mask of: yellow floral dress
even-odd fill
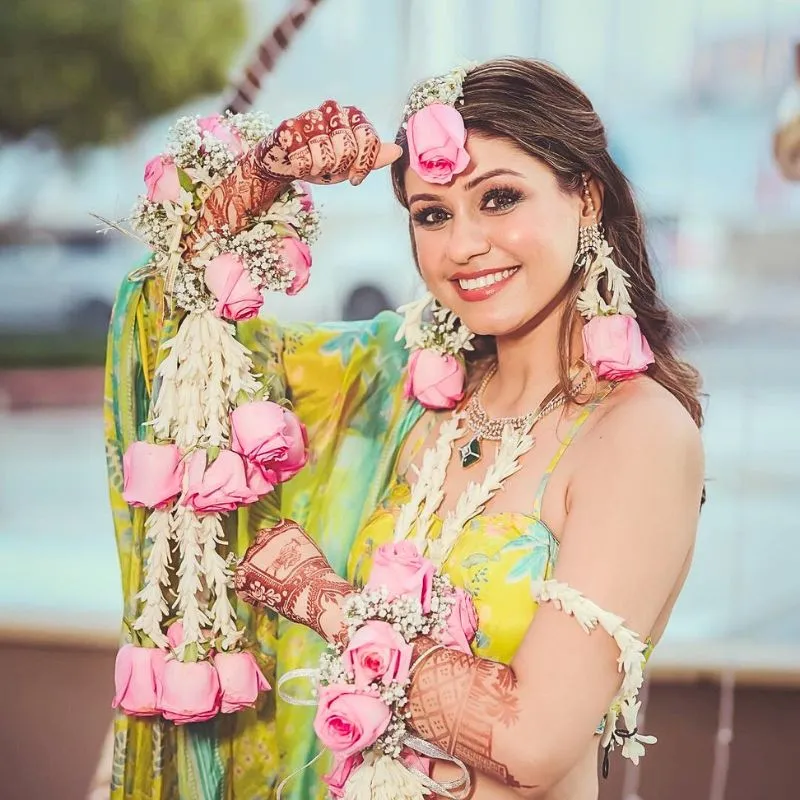
[[[537,605],[532,596],[531,583],[551,576],[558,555],[559,541],[541,517],[542,502],[549,479],[566,450],[597,404],[592,404],[583,409],[550,462],[535,495],[530,513],[505,512],[479,515],[468,522],[441,568],[454,585],[471,593],[480,626],[471,647],[474,655],[505,663],[510,663],[536,613]],[[360,586],[367,582],[375,549],[391,541],[395,521],[401,507],[409,498],[411,488],[403,477],[396,475],[380,505],[357,536],[348,562],[347,579]],[[442,525],[442,518],[434,517],[431,538],[438,538]]]

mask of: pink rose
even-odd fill
[[[112,704],[112,708],[120,708],[127,714],[135,716],[150,716],[160,713],[159,700],[165,666],[165,650],[141,647],[126,643],[118,652],[115,664],[115,694]]]
[[[260,290],[254,285],[240,257],[232,253],[223,253],[210,261],[205,270],[205,282],[217,302],[213,313],[218,317],[238,322],[256,317],[263,303],[263,297]]]
[[[334,764],[331,771],[321,778],[328,786],[330,794],[335,798],[340,798],[344,797],[344,790],[351,773],[363,763],[363,758],[359,753],[345,758],[338,758],[334,759]]]
[[[230,450],[222,450],[211,464],[207,466],[207,452],[198,448],[189,458],[187,469],[187,487],[181,502],[198,513],[222,513],[234,510],[240,506],[255,502],[260,496],[248,482],[246,464],[241,455]],[[254,475],[259,488],[263,488],[263,475]]]
[[[233,713],[242,709],[254,707],[258,693],[272,689],[259,668],[252,654],[248,652],[233,652],[231,653],[218,653],[214,659],[214,665],[218,673],[221,690],[221,713]]]
[[[343,663],[346,670],[354,673],[356,687],[365,688],[375,680],[387,685],[393,681],[403,682],[408,678],[413,650],[400,633],[387,622],[371,620],[358,629],[350,641],[342,656]]]
[[[311,252],[307,244],[293,237],[286,237],[281,240],[280,247],[280,255],[287,270],[295,273],[291,286],[286,290],[286,294],[292,296],[300,292],[308,283],[312,261]]]
[[[644,371],[655,361],[653,353],[635,318],[624,314],[615,314],[604,316],[595,316],[584,325],[582,333],[585,359],[594,369],[598,378],[616,381],[626,380]]]
[[[306,428],[292,412],[271,401],[253,401],[239,406],[231,413],[231,448],[259,467],[268,481],[273,484],[280,483],[290,479],[305,466],[308,455],[308,443]]]
[[[164,509],[181,490],[184,468],[179,449],[173,444],[160,445],[146,442],[134,442],[127,449],[123,457],[123,497],[129,505],[151,508]]]
[[[425,613],[429,613],[435,567],[430,560],[420,555],[415,545],[407,541],[380,545],[375,554],[369,579],[365,588],[371,590],[377,590],[382,586],[386,588],[389,600],[404,596],[419,600]]]
[[[427,349],[417,349],[411,353],[408,364],[404,393],[407,398],[416,398],[424,407],[432,409],[452,409],[463,398],[466,373],[463,363],[454,356]]]
[[[219,676],[212,663],[208,660],[196,662],[185,662],[170,660],[165,665],[160,703],[163,717],[177,724],[206,721],[219,714],[221,697]]]
[[[312,188],[310,184],[304,181],[299,181],[295,183],[296,188],[302,193],[298,197],[301,207],[304,211],[309,212],[314,211],[314,206],[312,192]]]
[[[198,120],[198,126],[202,134],[207,134],[224,144],[234,156],[240,156],[244,151],[244,145],[241,137],[237,130],[226,124],[221,116],[217,115],[211,115]]]
[[[386,729],[391,717],[391,710],[380,698],[377,694],[360,690],[349,684],[331,684],[320,689],[316,714],[314,722],[314,729],[324,746],[328,747],[336,757],[342,759],[360,752],[372,745]]]
[[[474,640],[478,625],[477,615],[471,594],[458,587],[455,591],[456,601],[447,620],[447,627],[439,639],[446,647],[457,649],[467,654],[471,653],[470,643]]]
[[[163,203],[167,201],[177,202],[180,196],[181,188],[177,168],[172,158],[160,155],[149,160],[145,166],[144,179],[147,189],[147,197],[150,202],[157,203]]]
[[[407,121],[407,138],[410,166],[424,181],[440,184],[446,184],[457,174],[461,173],[468,165],[470,158],[465,148],[466,132],[462,116],[454,107],[438,103],[433,103],[413,114]]]
[[[410,769],[414,769],[427,776],[430,777],[432,765],[432,759],[420,755],[411,749],[405,748],[401,753],[400,757],[403,764]]]

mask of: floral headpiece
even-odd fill
[[[463,81],[474,65],[469,65],[456,68],[444,75],[434,77],[414,85],[405,106],[403,117],[407,138],[410,166],[423,180],[431,183],[444,184],[466,169],[470,159],[465,149],[466,133],[463,119],[456,106],[463,103]]]

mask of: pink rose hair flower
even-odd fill
[[[219,713],[221,705],[220,679],[212,661],[186,662],[171,660],[166,662],[163,675],[163,683],[159,704],[164,718],[172,721],[176,724],[207,721]]]
[[[285,266],[286,270],[294,273],[294,277],[290,286],[286,291],[287,295],[293,296],[300,292],[307,284],[309,280],[312,261],[311,251],[307,244],[297,238],[289,236],[284,238],[280,241],[279,250],[280,257]]]
[[[207,452],[199,448],[190,456],[187,469],[187,488],[181,502],[198,513],[225,513],[258,500],[260,496],[273,488],[260,474],[251,472],[249,476],[246,462],[241,455],[230,450],[222,450],[211,464],[207,464]]]
[[[454,107],[440,103],[432,103],[409,117],[406,130],[409,155],[409,165],[422,179],[430,183],[445,184],[452,180],[453,176],[464,171],[469,163],[470,158],[465,148],[466,132],[462,116]]]
[[[118,652],[115,665],[115,694],[112,704],[112,708],[119,708],[127,714],[134,716],[152,716],[160,713],[160,700],[165,669],[165,650],[141,647],[126,643]]]
[[[272,689],[270,685],[259,668],[252,654],[247,652],[233,652],[229,653],[218,653],[214,658],[214,664],[219,677],[221,693],[221,713],[233,713],[245,708],[254,707],[259,693]]]

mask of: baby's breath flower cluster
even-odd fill
[[[202,128],[198,117],[182,117],[170,128],[166,153],[174,162],[180,177],[181,190],[178,201],[151,202],[144,194],[138,198],[130,221],[134,230],[154,252],[153,269],[172,276],[170,291],[177,306],[188,311],[213,310],[215,302],[204,280],[204,267],[214,257],[223,253],[232,253],[240,257],[254,285],[260,290],[284,292],[291,287],[296,274],[282,256],[281,243],[284,237],[294,237],[311,246],[319,236],[319,216],[299,183],[292,183],[247,229],[233,234],[226,228],[204,233],[202,247],[189,264],[182,256],[182,237],[192,230],[205,199],[235,168],[239,155],[224,142]],[[260,113],[228,114],[219,118],[219,125],[238,135],[245,152],[269,134],[272,128],[267,118]]]
[[[463,82],[469,71],[474,67],[473,63],[456,68],[445,74],[433,77],[418,83],[412,88],[403,111],[403,118],[406,122],[411,115],[434,103],[439,103],[455,107],[459,103],[463,103]]]
[[[463,350],[473,350],[471,342],[473,334],[458,318],[452,311],[439,305],[430,294],[426,294],[423,298],[400,307],[397,311],[404,316],[396,337],[398,341],[404,337],[408,349],[428,349],[444,354],[459,356]],[[426,311],[430,305],[431,311],[426,319]]]

